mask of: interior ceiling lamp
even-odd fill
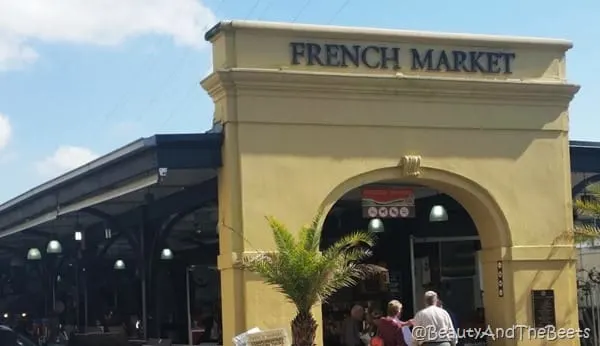
[[[82,241],[83,237],[83,234],[81,225],[78,222],[75,226],[74,239],[77,241]]]
[[[440,205],[434,205],[431,209],[429,216],[429,221],[432,222],[440,222],[447,221],[448,219],[448,215],[446,210],[444,206]]]
[[[126,267],[125,262],[123,260],[119,259],[115,261],[114,265],[114,269],[117,270],[124,270]]]
[[[106,226],[104,231],[105,239],[111,239],[112,237],[112,232],[111,228],[107,227]]]
[[[50,254],[58,254],[62,253],[62,247],[61,243],[57,240],[52,240],[48,243],[47,247],[46,252]]]
[[[169,260],[173,259],[173,252],[168,248],[164,248],[161,252],[160,259],[163,260]]]
[[[40,250],[37,248],[30,248],[27,253],[27,260],[41,260],[42,256]]]
[[[378,218],[374,218],[369,221],[368,228],[369,231],[375,233],[380,233],[384,232],[384,225],[382,220]]]

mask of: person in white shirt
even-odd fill
[[[438,300],[438,296],[436,292],[432,291],[427,291],[424,296],[425,308],[418,312],[413,319],[413,345],[434,346],[455,346],[458,342],[456,333],[450,316],[446,310],[437,306]]]

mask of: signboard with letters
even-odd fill
[[[362,190],[362,206],[364,218],[415,218],[415,199],[413,190],[405,188],[391,188],[366,188]]]
[[[531,293],[532,300],[533,318],[535,328],[545,328],[549,326],[556,327],[556,322],[555,299],[554,290],[532,290]]]
[[[331,67],[345,68],[352,67],[365,67],[369,69],[425,71],[460,72],[489,74],[493,75],[512,74],[516,53],[501,50],[468,50],[456,49],[412,48],[404,49],[397,46],[373,44],[368,45],[352,44],[346,44],[334,42],[325,43],[305,42],[290,42],[291,60],[292,65]],[[409,65],[403,67],[403,62]]]

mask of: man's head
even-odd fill
[[[439,308],[443,308],[443,304],[442,300],[438,299],[437,304],[436,302],[436,306],[441,307]]]
[[[361,320],[363,318],[364,314],[364,310],[362,306],[358,305],[354,305],[351,310],[351,317],[357,320]]]
[[[389,302],[387,306],[387,310],[388,316],[396,317],[397,316],[401,314],[402,308],[402,304],[397,300],[393,300]]]
[[[427,307],[434,305],[437,305],[439,299],[437,293],[433,291],[427,291],[424,295],[424,302]]]

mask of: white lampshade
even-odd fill
[[[62,247],[61,243],[57,240],[52,240],[48,243],[47,247],[46,252],[50,254],[57,254],[62,253]]]
[[[83,235],[81,231],[75,231],[74,235],[74,239],[77,241],[82,241]]]
[[[160,259],[163,260],[169,260],[173,259],[173,251],[168,248],[164,248],[161,252]]]
[[[446,209],[441,205],[434,205],[431,210],[430,212],[429,219],[430,222],[438,222],[447,221],[448,219],[448,215]]]
[[[27,260],[41,260],[42,256],[40,250],[37,248],[30,248],[27,253]]]
[[[125,262],[123,260],[119,259],[115,261],[114,265],[114,269],[117,270],[124,270],[126,267]]]
[[[382,220],[378,218],[374,218],[369,221],[368,228],[369,231],[375,233],[380,233],[384,232],[384,225]]]

